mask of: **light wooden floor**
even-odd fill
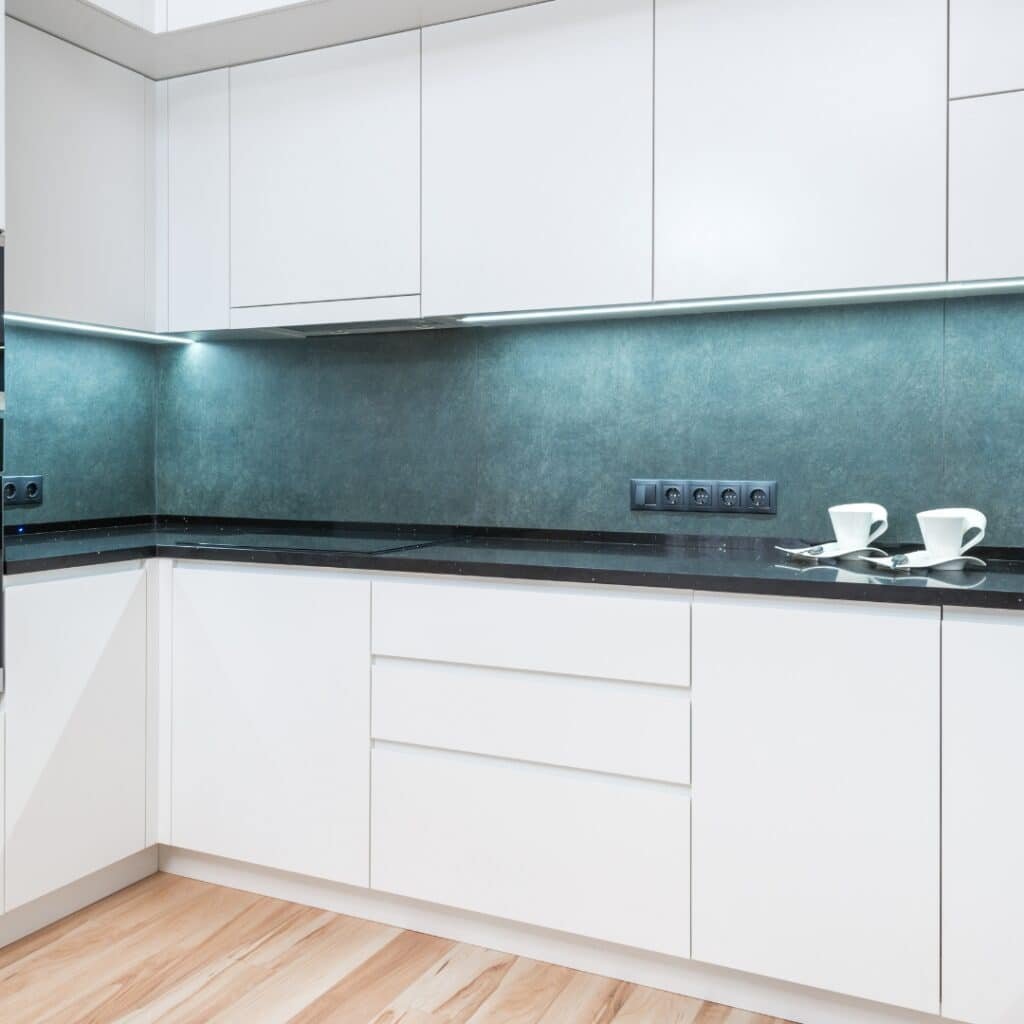
[[[243,1024],[326,1021],[355,1024],[784,1024],[764,1017],[516,957],[160,873],[0,951],[0,1020],[3,1024],[67,1022],[239,1022]]]

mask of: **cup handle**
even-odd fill
[[[984,539],[987,526],[987,517],[978,510],[968,510],[964,517],[968,527],[963,536],[965,537],[974,529],[978,533],[968,541],[962,543],[960,554],[964,554],[977,545]]]
[[[888,529],[888,514],[886,509],[880,505],[874,505],[872,508],[873,519],[868,541],[869,546]]]

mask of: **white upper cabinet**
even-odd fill
[[[12,19],[7,20],[7,148],[8,198],[6,273],[6,307],[9,311],[139,329],[151,326],[147,298],[151,282],[148,244],[148,91],[154,88],[143,77]]]
[[[173,675],[171,741],[171,841],[175,846],[326,879],[364,886],[368,883],[370,732],[370,583],[347,574],[261,567],[175,566],[173,588]]]
[[[274,323],[306,323],[345,318],[343,302],[353,301],[359,318],[419,314],[420,75],[420,33],[412,31],[231,69],[231,306],[243,312],[232,324],[250,326]],[[298,304],[320,304],[320,308],[268,309]]]
[[[5,585],[7,650],[6,689],[6,804],[6,910],[11,910],[110,865],[146,847],[147,592],[144,570],[132,568],[21,581]]]
[[[1018,0],[950,0],[949,12],[950,52],[950,97],[969,96],[1024,88],[1024,5]]]
[[[951,280],[1002,278],[1024,276],[1024,161],[1024,91],[1000,95],[958,100],[950,103],[949,200],[949,276]]]
[[[1021,783],[1024,778],[1024,747],[1021,743],[1021,723],[1024,719],[1024,619],[1019,612],[946,611],[943,624],[943,979],[943,1015],[977,1024],[1016,1024],[1024,1018],[1024,977],[1021,970],[1021,922],[1024,917],[1024,818],[1020,813]]]
[[[308,2],[308,0],[166,0],[167,14],[167,30],[172,31],[289,7]]]
[[[655,298],[664,300],[941,281],[945,279],[946,129],[946,0],[793,0],[770,4],[759,0],[656,0],[656,99]]]
[[[713,964],[932,1013],[939,1011],[940,725],[940,614],[938,609],[697,594],[693,607],[693,891],[693,958]]]
[[[230,217],[229,72],[225,69],[173,80],[167,85],[168,157],[169,330],[178,331],[226,329],[230,326]]]
[[[428,28],[423,31],[423,314],[431,315],[644,301],[651,298],[652,106],[652,0],[557,0],[527,8]]]
[[[89,4],[139,28],[145,29],[151,32],[158,30],[158,7],[167,5],[168,0],[86,0]]]

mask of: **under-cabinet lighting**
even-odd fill
[[[178,335],[164,334],[129,329],[11,313],[4,313],[4,323],[39,328],[47,328],[59,331],[87,334],[98,336],[159,343],[192,344],[192,339]]]
[[[456,319],[462,324],[478,324],[579,319],[583,318],[656,315],[675,313],[693,313],[750,309],[768,309],[795,306],[809,306],[906,299],[949,298],[973,295],[994,295],[1024,292],[1024,277],[995,280],[973,281],[865,288],[671,301],[465,315]]]

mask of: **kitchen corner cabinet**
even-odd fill
[[[131,568],[47,577],[29,577],[6,583],[6,745],[4,769],[6,780],[6,878],[5,909],[9,911],[144,849],[146,838],[146,790],[147,596],[144,570]]]
[[[174,846],[359,886],[368,884],[369,805],[370,583],[360,578],[317,570],[175,565],[173,583],[173,625],[171,839]]]
[[[229,70],[218,70],[171,80],[167,86],[168,171],[168,273],[169,329],[173,332],[229,329],[230,325],[230,118]]]
[[[710,963],[931,1013],[939,1012],[940,770],[940,609],[809,600],[697,595],[693,606],[693,957]]]
[[[1024,748],[1021,743],[1021,724],[1024,716],[1024,619],[1019,612],[946,610],[943,625],[943,1014],[975,1024],[1017,1024],[1024,1016],[1024,978],[1021,971],[1021,922],[1024,918],[1024,818],[1021,813],[1021,783],[1024,778]]]
[[[423,312],[425,316],[651,300],[653,0],[560,0],[423,29]]]
[[[1024,176],[1024,91],[959,100],[950,103],[949,202],[949,276],[951,281],[1024,276],[1024,193],[1020,187]]]
[[[412,31],[236,67],[230,70],[231,305],[233,327],[346,319],[344,302],[352,303],[360,319],[386,318],[394,308],[418,316],[420,284],[420,33]]]
[[[795,0],[773,5],[754,0],[656,0],[655,300],[848,288],[946,280],[946,0]]]

